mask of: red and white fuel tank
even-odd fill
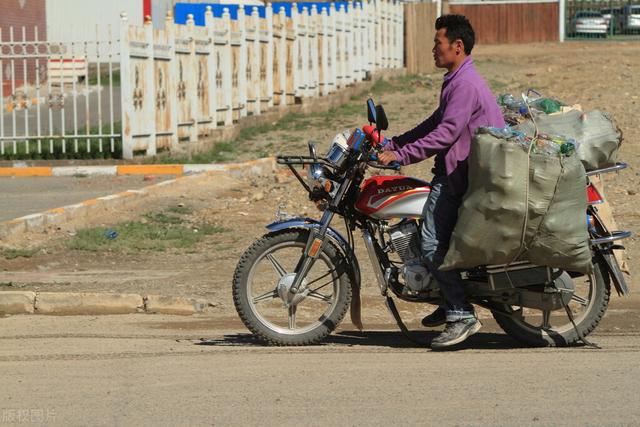
[[[361,193],[355,206],[358,211],[364,214],[377,219],[386,219],[410,217],[421,217],[423,208],[431,189],[429,183],[415,178],[403,176],[374,176],[364,181],[361,187]]]

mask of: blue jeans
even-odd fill
[[[449,242],[458,217],[458,209],[462,201],[462,196],[455,195],[450,190],[446,177],[433,177],[431,192],[423,209],[424,220],[421,229],[421,242],[423,259],[427,267],[438,283],[445,301],[443,308],[446,310],[447,323],[469,318],[474,316],[473,306],[467,301],[464,291],[464,287],[459,270],[442,271],[438,270],[444,259],[449,246]]]

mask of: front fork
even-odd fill
[[[355,178],[357,172],[355,169],[350,176],[345,179],[339,188],[336,194],[323,214],[318,227],[311,229],[305,250],[299,261],[296,270],[296,276],[288,292],[293,296],[291,304],[293,305],[305,298],[304,288],[302,285],[304,279],[307,275],[322,251],[327,239],[327,231],[332,220],[345,194],[352,184],[357,185],[359,181]]]
[[[334,213],[326,209],[319,223],[319,227],[310,229],[309,237],[303,254],[298,264],[299,268],[296,269],[296,275],[290,288],[289,292],[295,295],[303,293],[302,285],[303,281],[319,256],[326,241],[326,234],[330,223],[333,218]],[[296,302],[294,297],[292,304]]]

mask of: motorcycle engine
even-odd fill
[[[429,291],[437,285],[431,274],[424,265],[421,260],[420,236],[418,226],[415,221],[404,221],[387,229],[390,239],[390,244],[394,252],[398,254],[404,264],[400,271],[405,283],[405,290],[411,294],[416,294]]]

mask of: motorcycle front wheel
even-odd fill
[[[309,229],[287,229],[266,234],[250,246],[242,256],[235,270],[232,288],[235,307],[241,319],[247,328],[262,341],[270,345],[295,346],[316,344],[332,332],[343,319],[351,300],[351,284],[347,261],[340,250],[330,241],[326,242],[318,258],[303,281],[299,296],[292,303],[289,289],[293,281],[298,264],[304,252],[309,235]]]
[[[594,269],[593,274],[572,278],[565,273],[556,280],[571,280],[574,293],[568,306],[574,319],[575,327],[564,310],[546,311],[525,308],[516,306],[504,305],[497,311],[492,312],[493,316],[498,324],[507,334],[526,345],[539,347],[544,346],[552,346],[559,347],[573,345],[580,341],[576,328],[584,338],[596,328],[605,313],[610,299],[610,289],[609,276],[598,262],[594,262]]]

